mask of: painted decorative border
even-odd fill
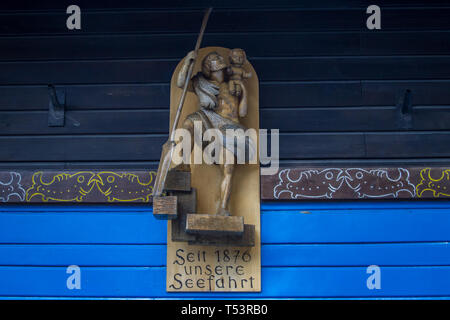
[[[261,176],[261,190],[262,200],[291,199],[295,200],[344,199],[392,199],[396,198],[411,199],[450,198],[450,168],[437,167],[385,168],[330,168],[324,167],[316,168],[291,167],[281,168],[275,176]],[[23,202],[42,203],[97,203],[130,202],[147,203],[152,202],[153,185],[156,172],[139,170],[127,171],[94,171],[90,170],[70,171],[0,171],[0,202],[17,203]]]
[[[116,202],[151,202],[155,175],[156,171],[135,171],[131,172],[113,171],[84,171],[65,171],[61,172],[51,171],[38,171],[34,172],[28,171],[19,172],[5,171],[0,172],[0,202],[80,202],[93,203]]]
[[[415,168],[282,168],[275,176],[262,176],[262,199],[375,199],[403,198],[410,199],[450,198],[450,168],[413,167]]]

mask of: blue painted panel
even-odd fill
[[[151,209],[143,210],[132,206],[124,207],[108,207],[84,206],[45,208],[20,206],[0,213],[0,243],[132,243],[141,243],[162,244],[166,243],[167,221],[157,220],[153,217]]]
[[[391,202],[383,203],[379,208],[376,203],[362,203],[360,208],[357,203],[336,203],[336,207],[331,204],[309,203],[300,204],[288,204],[276,207],[270,205],[262,207],[261,226],[263,243],[330,243],[399,242],[448,241],[450,237],[450,206],[448,201],[434,205],[430,203],[412,202],[408,204]],[[54,207],[17,206],[12,207],[2,206],[0,214],[0,243],[46,243],[147,244],[164,244],[166,240],[166,223],[153,218],[151,208],[129,206],[101,207],[92,206]]]
[[[192,298],[238,298],[253,297],[257,298],[350,297],[401,297],[450,296],[450,256],[448,240],[450,236],[450,202],[307,202],[268,204],[262,205],[262,270],[263,292],[258,294],[236,293],[220,293],[210,294],[190,293],[170,294],[165,292],[166,222],[154,220],[150,207],[127,206],[0,206],[0,274],[0,296],[8,297],[15,296],[103,297]],[[71,264],[82,265],[82,290],[67,290],[65,267]],[[382,290],[368,290],[366,284],[367,276],[366,267],[372,264],[380,265],[382,272]]]
[[[440,243],[388,243],[366,244],[292,244],[262,245],[262,266],[366,266],[374,264],[382,266],[429,266],[450,265],[450,245],[446,242]],[[74,264],[81,266],[166,266],[166,245],[47,245],[17,244],[15,245],[0,245],[0,265],[7,266],[66,266]]]
[[[65,245],[51,244],[45,245],[23,244],[10,244],[6,245],[0,245],[0,265],[5,266],[66,266],[70,265],[87,266],[166,266],[166,245],[116,245],[112,244],[104,245],[93,245],[89,244],[71,245]]]
[[[165,293],[165,268],[159,267],[146,268],[142,267],[86,267],[81,269],[81,290],[69,290],[66,286],[66,268],[60,267],[0,267],[0,296],[74,296],[97,297],[160,297],[164,298],[191,297],[223,297],[227,298],[246,297],[284,298],[303,297],[346,297],[445,296],[450,296],[450,267],[381,267],[381,289],[369,290],[366,285],[368,275],[365,267],[281,267],[273,268],[267,267],[262,269],[262,293],[217,293],[213,294],[197,293]]]
[[[262,234],[264,243],[306,243],[365,242],[403,242],[426,241],[446,241],[450,239],[450,209],[424,209],[420,208],[412,209],[387,209],[369,208],[367,209],[337,209],[333,210],[321,209],[312,209],[297,211],[265,211],[262,218]],[[284,232],[279,232],[281,227]]]
[[[265,245],[262,246],[262,266],[366,266],[370,265],[389,266],[423,266],[430,265],[434,266],[445,265],[450,265],[450,246],[447,242],[442,243],[388,243],[366,244],[327,244]]]

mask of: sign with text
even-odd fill
[[[209,248],[193,246],[187,248],[174,246],[176,247],[168,251],[172,254],[168,259],[168,263],[172,271],[170,275],[168,273],[168,291],[260,291],[260,279],[255,273],[255,266],[259,265],[260,261],[258,252],[250,248],[238,248],[240,247],[227,248],[213,247]]]
[[[167,257],[167,279],[166,288],[168,292],[187,292],[192,291],[215,292],[237,291],[246,292],[261,292],[260,233],[260,172],[259,156],[256,164],[238,164],[234,166],[232,178],[232,187],[228,205],[229,211],[233,217],[242,217],[245,225],[254,228],[254,240],[251,247],[248,243],[238,245],[234,242],[220,241],[216,243],[207,245],[202,242],[191,243],[179,241],[172,241],[172,226],[170,220],[168,224]],[[223,182],[222,166],[203,164],[191,164],[191,187],[197,190],[197,204],[195,212],[188,212],[188,214],[216,214],[221,195],[221,186]],[[252,78],[244,80],[248,94],[248,111],[246,115],[240,118],[240,123],[246,128],[254,128],[258,134],[259,126],[258,81],[254,68],[249,63],[245,65],[246,72],[251,72]],[[171,81],[171,123],[173,123],[178,102],[182,91],[176,85],[176,79],[183,63],[177,66]],[[180,119],[184,119],[189,115],[199,110],[199,100],[194,92],[188,92],[181,115]],[[224,57],[228,57],[230,53],[229,49],[218,47],[207,47],[199,50],[198,61],[203,61],[204,57],[210,53],[215,52]],[[194,75],[201,70],[201,63],[197,63],[194,69]],[[228,90],[229,85],[220,86],[221,90]]]

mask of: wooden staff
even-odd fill
[[[188,70],[181,97],[178,106],[174,121],[171,130],[169,140],[165,142],[162,148],[162,152],[153,191],[153,196],[160,196],[164,190],[165,182],[172,160],[173,155],[175,147],[175,131],[178,125],[181,113],[184,103],[187,91],[188,86],[192,76],[193,70],[206,26],[208,21],[209,16],[213,8],[208,8],[205,13],[199,35],[194,49],[195,57],[190,63]]]

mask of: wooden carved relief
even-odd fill
[[[191,161],[189,166],[173,166],[169,172],[183,180],[181,172],[189,172],[190,185],[186,190],[173,191],[172,182],[168,183],[165,188],[170,195],[178,198],[178,215],[174,217],[170,209],[174,205],[164,196],[156,199],[158,205],[154,211],[155,217],[170,219],[168,226],[167,275],[167,291],[172,292],[197,291],[261,291],[260,242],[260,209],[259,164],[236,164],[230,167],[221,163],[215,164],[203,162],[198,164]],[[255,71],[245,59],[244,50],[232,50],[218,47],[200,48],[191,87],[181,113],[179,127],[190,130],[190,125],[196,121],[205,127],[218,129],[226,136],[225,129],[242,129],[253,128],[257,133],[259,126],[258,83]],[[185,82],[179,80],[185,69],[186,61],[192,58],[188,55],[175,70],[171,86],[171,124],[175,118],[177,104],[182,93],[179,87]],[[212,79],[208,73],[215,70],[228,72]],[[257,159],[257,134],[252,147]],[[229,149],[225,141],[221,145],[226,155]],[[245,144],[246,153],[252,148]]]

